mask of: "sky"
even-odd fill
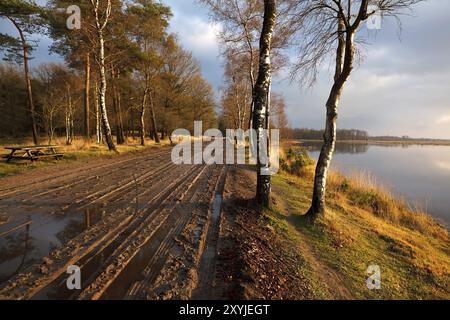
[[[363,28],[360,33],[369,43],[363,50],[363,59],[355,68],[345,88],[339,109],[338,127],[364,129],[372,135],[408,135],[413,137],[450,138],[450,0],[429,0],[416,6],[412,14],[401,17],[402,27],[400,31],[394,20],[384,19],[381,30],[376,31]],[[171,7],[174,15],[171,21],[171,31],[177,34],[185,49],[189,50],[200,63],[204,77],[212,84],[219,96],[223,80],[223,65],[216,36],[221,27],[212,23],[207,10],[195,0],[162,0]],[[325,105],[332,83],[332,69],[327,64],[322,68],[315,86],[303,88],[289,80],[289,68],[275,75],[273,91],[281,94],[285,97],[290,125],[294,127],[323,128],[325,119]],[[54,56],[49,56],[47,48],[51,40],[43,38],[32,64],[59,60]],[[12,30],[1,20],[0,27],[2,31]],[[290,59],[295,60],[295,50],[291,50]]]

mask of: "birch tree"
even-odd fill
[[[223,89],[222,100],[222,111],[227,122],[228,128],[241,129],[247,129],[247,123],[249,123],[249,118],[251,118],[251,111],[248,107],[253,99],[252,94],[253,89],[246,70],[246,62],[239,59],[236,55],[229,54],[226,59],[224,76],[226,85]]]
[[[280,139],[288,139],[289,123],[286,113],[286,104],[283,95],[274,92],[271,96],[270,109],[271,107],[270,122],[270,127],[275,128],[280,130]]]
[[[299,59],[293,74],[304,82],[314,82],[319,66],[331,55],[335,65],[333,83],[325,105],[326,111],[325,131],[323,137],[323,143],[315,171],[314,188],[311,206],[306,216],[313,220],[325,213],[326,205],[326,194],[327,178],[335,146],[337,125],[338,109],[345,85],[354,69],[355,58],[357,54],[357,36],[364,22],[376,15],[380,17],[393,17],[399,21],[399,16],[410,10],[413,5],[424,0],[322,0],[318,1],[305,1],[299,5],[300,10],[296,18],[301,24],[301,32],[299,36],[301,43],[299,47]]]
[[[103,1],[104,5],[100,5],[100,0],[91,0],[92,9],[94,13],[95,21],[95,26],[97,33],[98,44],[97,61],[99,69],[100,83],[100,87],[98,95],[99,105],[101,115],[103,132],[104,137],[110,151],[116,151],[116,147],[113,141],[110,124],[109,123],[106,105],[106,92],[107,88],[106,69],[105,48],[104,31],[110,21],[112,6],[111,0]]]
[[[269,119],[268,117],[269,113],[270,90],[272,79],[271,54],[271,49],[273,34],[275,26],[276,14],[276,0],[264,0],[264,18],[260,40],[259,51],[260,52],[258,77],[255,86],[255,106],[253,114],[253,128],[256,132],[257,156],[257,186],[256,199],[258,204],[265,207],[269,206],[270,198],[270,182],[269,167],[270,165],[268,161],[262,162],[263,154],[260,145],[263,139],[268,139],[263,130],[268,128]],[[267,145],[267,151],[269,147],[268,141],[266,141]],[[269,158],[267,154],[267,159]]]
[[[247,74],[250,84],[250,95],[253,97],[250,99],[249,114],[253,115],[256,78],[258,59],[258,53],[257,42],[261,30],[263,9],[263,2],[260,0],[201,0],[201,2],[209,7],[211,11],[211,15],[214,21],[221,24],[222,29],[219,35],[219,39],[223,47],[224,55],[229,57],[232,56],[246,61],[245,71]],[[252,127],[253,118],[250,115],[248,127]]]
[[[70,86],[67,82],[66,85],[66,96],[65,115],[65,119],[66,141],[66,145],[71,145],[73,141],[74,137],[74,114],[75,108],[74,108],[72,96]]]

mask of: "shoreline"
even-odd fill
[[[443,218],[435,215],[427,210],[426,205],[415,201],[400,191],[395,189],[388,184],[383,182],[378,176],[362,171],[357,170],[350,172],[344,172],[335,168],[331,168],[330,171],[328,186],[333,185],[339,191],[344,193],[348,191],[347,189],[352,185],[367,195],[369,195],[370,201],[373,205],[374,200],[380,200],[390,202],[403,208],[400,209],[427,215],[433,219],[435,223],[450,231],[450,223]],[[310,176],[309,178],[313,179],[313,172],[316,165],[316,160],[310,156],[310,151],[304,146],[300,144],[294,144],[290,141],[287,145],[283,146],[283,150],[281,156],[282,162],[280,165],[281,170],[290,174],[304,176],[307,171],[309,173],[305,176]],[[291,153],[289,159],[289,153],[287,150],[291,147],[299,149],[299,153]],[[301,161],[299,162],[297,157],[300,157]],[[292,164],[294,167],[292,171]]]
[[[433,146],[450,146],[450,140],[411,140],[405,141],[397,140],[393,141],[375,140],[338,140],[337,143],[354,144],[377,145],[417,145],[428,146],[426,145]],[[311,142],[322,143],[322,140],[308,139],[290,139],[285,141],[288,143],[296,143]]]
[[[319,217],[315,224],[308,223],[303,216],[310,204],[313,173],[308,165],[299,176],[284,172],[273,178],[273,207],[265,212],[271,226],[279,234],[293,242],[288,248],[298,247],[313,271],[308,279],[315,283],[324,283],[331,289],[345,288],[350,294],[350,299],[448,299],[450,293],[448,289],[449,279],[448,263],[450,259],[447,248],[449,243],[448,230],[431,216],[420,212],[413,212],[399,199],[383,191],[361,186],[353,179],[333,173],[330,180],[327,212],[325,216]],[[371,291],[365,287],[367,267],[374,264],[381,266],[383,275],[383,290]],[[327,271],[327,278],[323,279],[314,275],[320,274],[323,270]]]

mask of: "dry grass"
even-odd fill
[[[76,137],[73,141],[71,145],[66,145],[66,141],[64,137],[55,137],[50,144],[60,146],[62,150],[67,152],[74,151],[84,151],[89,150],[93,148],[106,149],[106,145],[98,145],[94,139],[89,140],[82,137]],[[34,145],[34,144],[31,138],[5,138],[0,140],[0,153],[5,151],[4,147],[19,146],[30,146]],[[138,147],[140,143],[140,138],[133,139],[130,137],[128,137],[125,144],[116,146],[120,149],[127,149],[130,147]],[[146,142],[147,145],[157,145],[153,140],[147,139]],[[41,138],[40,144],[45,145],[49,144],[49,141]],[[161,141],[161,145],[167,145],[171,143],[167,140]]]
[[[330,191],[334,193],[340,193],[346,197],[353,205],[367,209],[375,215],[392,223],[401,226],[443,239],[447,237],[447,230],[441,225],[421,207],[417,205],[412,205],[403,198],[395,194],[386,186],[378,182],[374,176],[362,171],[353,174],[347,177],[337,172],[331,172],[329,177],[328,184]]]
[[[364,171],[356,171],[352,174],[345,176],[341,173],[332,169],[328,176],[327,184],[328,198],[332,198],[339,203],[349,202],[351,205],[366,209],[377,217],[395,225],[403,227],[442,239],[448,239],[448,232],[446,228],[438,222],[423,209],[418,205],[413,205],[400,196],[393,193],[393,191],[378,181],[376,177]],[[280,152],[281,166],[282,170],[286,172],[306,179],[312,182],[314,178],[314,162],[308,156],[304,149],[300,147],[286,147]]]
[[[307,170],[305,170],[315,162],[311,159],[305,149],[297,147],[290,147],[285,150],[281,148],[279,154],[280,162],[280,168],[284,171],[297,176],[303,176],[307,174]]]
[[[70,146],[65,144],[65,138],[61,137],[62,138],[55,138],[51,144],[60,146],[59,152],[60,150],[64,155],[63,161],[48,160],[30,163],[29,161],[15,161],[8,163],[3,159],[0,160],[0,177],[10,175],[19,174],[25,171],[40,167],[51,165],[62,162],[71,161],[93,157],[108,156],[114,156],[117,154],[108,150],[107,146],[103,144],[99,145],[93,140],[87,140],[81,137],[77,137]],[[150,147],[159,147],[171,144],[168,140],[163,140],[160,144],[156,144],[153,140],[146,140],[146,147],[140,146],[140,139],[136,139],[128,138],[125,144],[116,146],[118,153],[138,152]],[[28,146],[33,145],[32,139],[0,139],[0,155],[8,154],[10,151],[4,148],[6,147],[17,146]],[[42,139],[41,144],[46,144],[49,142]]]
[[[274,206],[268,213],[281,225],[288,221],[294,228],[285,227],[295,236],[295,232],[301,232],[307,240],[297,243],[301,249],[304,241],[311,245],[319,260],[337,272],[348,290],[356,299],[448,299],[450,295],[450,243],[447,230],[422,211],[411,209],[404,200],[397,199],[390,190],[378,183],[373,177],[363,174],[346,177],[339,173],[333,171],[329,177],[326,215],[317,220],[315,224],[310,224],[303,217],[311,202],[314,171],[314,165],[305,169],[305,175],[301,176],[284,173],[272,177],[273,185]],[[367,277],[366,271],[368,266],[373,264],[379,265],[382,270],[382,290],[369,291],[365,285]]]

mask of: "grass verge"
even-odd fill
[[[404,200],[397,199],[386,190],[364,177],[345,177],[336,173],[332,173],[329,180],[327,213],[314,224],[307,222],[303,215],[309,207],[312,192],[313,166],[306,165],[293,174],[285,172],[273,177],[273,204],[271,210],[266,211],[270,226],[282,235],[293,241],[301,249],[308,249],[319,263],[335,272],[339,281],[331,285],[331,290],[343,287],[355,299],[450,299],[450,243],[447,230],[427,214],[410,208]],[[381,290],[369,290],[366,285],[369,275],[366,271],[370,265],[378,265],[381,270]],[[329,287],[326,274],[322,279]]]

